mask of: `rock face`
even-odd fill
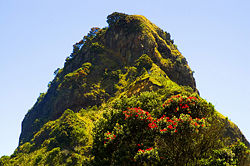
[[[124,72],[125,68],[136,64],[139,57],[145,54],[149,56],[155,64],[157,64],[167,75],[171,80],[182,86],[188,86],[197,91],[193,73],[189,67],[186,60],[179,51],[171,39],[169,33],[165,32],[152,23],[143,16],[137,15],[129,15],[118,13],[114,13],[108,16],[109,27],[101,29],[97,28],[92,28],[89,34],[82,40],[74,45],[74,50],[70,57],[66,59],[64,68],[59,70],[56,76],[52,82],[46,94],[41,94],[36,103],[26,115],[22,123],[22,129],[19,144],[22,144],[30,140],[39,129],[47,122],[59,118],[66,109],[71,109],[78,112],[80,108],[85,108],[89,106],[99,105],[113,96],[119,90],[116,85],[120,81],[117,77],[117,72]]]

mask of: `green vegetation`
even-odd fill
[[[192,96],[187,97],[182,95],[173,96],[163,103],[163,108],[161,97],[153,92],[143,92],[140,96],[136,97],[118,99],[113,103],[113,107],[105,111],[102,118],[98,120],[94,132],[94,136],[93,155],[95,156],[94,165],[141,165],[145,164],[168,165],[194,165],[209,157],[213,150],[219,148],[223,147],[221,131],[226,123],[216,115],[213,106],[201,98]]]
[[[151,59],[148,55],[144,54],[136,61],[136,65],[135,65],[137,68],[139,72],[144,69],[148,71],[150,69],[151,69],[153,61]]]
[[[22,122],[22,132],[20,138],[20,144],[11,156],[4,156],[0,158],[0,165],[54,165],[133,165],[202,165],[206,166],[219,165],[246,165],[250,163],[249,150],[249,144],[236,125],[214,109],[213,105],[200,97],[196,88],[193,73],[184,57],[179,51],[168,33],[159,28],[144,17],[139,15],[129,15],[116,12],[108,16],[107,21],[109,26],[102,29],[95,27],[81,40],[73,46],[73,52],[66,60],[64,68],[54,71],[55,79],[49,83],[48,92],[40,94],[34,106],[29,111]]]
[[[91,107],[86,109],[82,109],[79,113],[75,113],[71,110],[66,110],[60,118],[54,121],[47,122],[40,131],[36,133],[31,141],[19,146],[12,156],[3,156],[0,160],[1,165],[17,165],[21,163],[25,163],[25,165],[186,165],[241,165],[247,162],[249,151],[245,144],[239,141],[228,146],[224,140],[223,131],[227,121],[219,116],[212,105],[201,98],[196,94],[191,94],[188,96],[181,94],[172,96],[166,100],[158,93],[145,91],[136,96],[116,98],[108,105],[104,105],[100,107]]]
[[[79,112],[77,114],[70,110],[66,110],[62,116],[58,120],[49,122],[45,124],[41,130],[35,135],[31,142],[28,142],[18,147],[14,153],[11,157],[2,157],[0,160],[0,165],[5,165],[7,162],[10,165],[60,165],[81,165],[84,163],[88,163],[92,158],[90,152],[93,143],[92,128],[94,127],[92,121],[99,117],[91,115],[91,110],[87,111],[85,109],[85,116],[81,116]]]

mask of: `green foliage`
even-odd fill
[[[15,156],[15,153],[19,152],[20,153],[29,153],[30,152],[32,148],[32,144],[29,142],[26,143],[19,147],[17,152],[14,153]]]
[[[66,63],[69,63],[75,56],[76,58],[76,56],[83,46],[88,46],[93,43],[91,41],[95,38],[97,34],[100,30],[101,29],[97,27],[93,27],[86,36],[84,36],[82,40],[78,42],[73,45],[73,51],[70,56],[66,58]]]
[[[60,84],[58,87],[58,89],[80,89],[85,87],[85,83],[86,77],[90,72],[92,64],[88,62],[87,62],[83,64],[82,67],[76,70],[75,71],[64,76],[64,80]]]
[[[60,118],[55,121],[51,121],[45,124],[41,130],[35,135],[31,142],[27,142],[17,148],[14,154],[9,158],[1,158],[0,163],[12,163],[14,165],[20,165],[23,161],[24,165],[65,165],[69,166],[74,165],[85,165],[91,161],[92,159],[90,152],[93,142],[92,127],[93,129],[93,120],[95,120],[98,114],[92,115],[91,114],[93,110],[89,110],[84,113],[80,113],[85,116],[83,116],[68,109],[64,113]]]
[[[144,54],[136,61],[136,65],[135,65],[139,70],[140,71],[144,68],[148,71],[150,69],[151,69],[153,61],[151,59],[148,55]]]
[[[239,142],[229,147],[224,147],[219,140],[224,127],[224,122],[218,119],[217,114],[215,114],[213,106],[197,96],[175,95],[166,100],[162,107],[162,96],[154,92],[142,92],[139,96],[125,97],[115,99],[113,103],[102,108],[92,107],[86,109],[82,109],[79,114],[67,109],[65,112],[58,120],[49,122],[37,133],[31,143],[27,143],[19,147],[11,158],[1,158],[0,163],[18,163],[23,162],[32,165],[186,165],[240,165],[245,162],[248,153],[245,145]],[[101,109],[104,109],[102,115],[96,112]],[[142,108],[134,108],[139,106]]]
[[[62,157],[60,153],[60,147],[59,147],[52,149],[47,155],[46,160],[46,164],[50,165],[51,166],[60,165],[59,160],[60,162],[59,158]]]
[[[143,92],[138,96],[132,96],[129,98],[125,95],[121,98],[114,100],[113,105],[114,108],[117,109],[125,111],[126,110],[129,108],[135,108],[133,107],[141,108],[148,111],[153,112],[154,110],[158,110],[162,109],[161,104],[162,106],[161,96],[153,91],[151,92],[145,91],[147,92]]]
[[[210,161],[208,165],[226,165],[224,166],[229,165],[236,165],[236,161],[234,159],[235,154],[229,149],[225,148],[217,150],[214,150],[213,158]]]
[[[150,148],[143,150],[141,149],[140,148],[134,158],[137,163],[140,163],[144,165],[153,165],[159,163],[160,159],[157,149],[151,148]]]
[[[91,141],[91,138],[87,135],[91,133],[86,133],[86,127],[92,127],[90,126],[86,126],[87,124],[90,125],[90,122],[86,122],[82,120],[74,113],[70,110],[66,110],[62,116],[61,115],[60,119],[55,122],[50,122],[45,125],[41,131],[36,134],[33,140],[36,144],[43,144],[47,146],[51,149],[55,147],[69,148],[73,148],[80,144],[85,145],[89,144],[89,141]],[[49,141],[43,142],[50,137]]]
[[[191,115],[194,119],[195,117],[199,118],[206,117],[213,115],[215,111],[213,106],[209,103],[197,96],[189,96],[189,97],[181,95],[175,95],[177,96],[173,96],[167,100],[165,102],[163,106],[164,108],[163,112],[159,113],[162,117],[163,114],[167,114],[172,117],[173,116],[180,116],[182,113]]]
[[[247,163],[250,164],[250,149],[248,149],[246,145],[242,142],[238,140],[238,141],[231,145],[230,148],[235,155],[235,158],[234,158],[238,164],[239,165],[243,165],[248,164],[245,162],[249,162]]]
[[[122,28],[125,32],[127,34],[141,32],[144,30],[142,29],[146,29],[147,25],[145,23],[145,19],[143,18],[141,18],[135,15],[129,15],[122,13],[115,12],[113,13],[107,17],[107,22],[111,28],[114,27],[119,29]]]
[[[40,93],[39,97],[37,98],[37,102],[40,103],[43,99],[46,94],[47,93]]]
[[[103,101],[107,98],[108,98],[108,95],[103,88],[102,90],[99,82],[98,84],[93,84],[90,89],[90,92],[88,92],[83,95],[86,100],[93,102],[97,103],[96,104],[97,106],[97,104],[102,102]]]
[[[131,165],[135,164],[140,165],[147,163],[156,164],[163,164],[178,165],[193,164],[198,162],[204,157],[212,153],[212,149],[215,147],[220,147],[220,142],[212,139],[210,141],[210,136],[217,134],[219,136],[222,128],[224,127],[223,124],[216,121],[216,117],[213,106],[209,104],[202,99],[191,96],[172,96],[163,106],[165,108],[158,112],[158,117],[150,114],[152,106],[152,104],[154,108],[156,103],[159,104],[161,100],[157,99],[157,95],[153,96],[154,93],[147,92],[137,97],[134,96],[129,99],[125,97],[117,100],[112,104],[115,109],[110,109],[104,112],[103,117],[95,124],[94,134],[93,155],[96,156],[94,161],[95,165],[117,165],[118,163],[124,165]],[[150,111],[145,111],[140,108],[130,108],[140,105]],[[149,104],[146,102],[148,98],[159,102],[155,102]],[[180,112],[175,112],[176,108],[180,108]],[[216,125],[218,130],[214,130]]]
[[[129,15],[122,13],[115,12],[113,13],[107,17],[107,22],[109,25],[110,26],[114,25],[116,23],[121,19],[123,19],[127,16]]]
[[[100,44],[97,42],[93,43],[91,43],[90,50],[92,53],[98,53],[96,54],[100,53],[103,53],[104,51],[104,46]]]
[[[10,157],[8,156],[2,156],[0,159],[0,166],[9,165],[7,164],[9,161]]]
[[[228,166],[231,165],[236,165],[243,166],[249,164],[249,161],[247,161],[249,156],[249,151],[245,144],[238,140],[238,141],[231,145],[232,146],[222,148],[220,149],[213,150],[213,152],[209,158],[201,160],[201,165],[207,166],[222,165]]]
[[[173,68],[173,64],[174,65],[171,59],[161,59],[161,64],[162,62],[163,66],[169,69]]]
[[[87,36],[89,38],[94,38],[100,29],[101,28],[95,27],[91,28],[91,29]]]

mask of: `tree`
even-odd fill
[[[93,152],[96,157],[95,162],[96,165],[104,164],[113,165],[119,164],[122,165],[141,165],[145,164],[174,165],[198,164],[202,158],[209,156],[212,152],[214,148],[219,148],[222,143],[218,139],[221,135],[224,122],[218,120],[213,106],[197,96],[188,96],[178,95],[170,97],[163,105],[163,109],[153,114],[152,115],[150,110],[147,111],[140,108],[129,108],[126,110],[119,110],[111,108],[104,113],[102,118],[97,122],[94,134],[94,141]],[[137,103],[141,101],[132,100]]]
[[[107,17],[107,22],[109,25],[110,26],[114,25],[116,23],[121,19],[123,19],[127,16],[129,15],[122,13],[115,12],[113,13]]]

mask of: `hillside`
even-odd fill
[[[180,52],[169,34],[158,27],[143,16],[137,15],[129,15],[121,13],[113,13],[107,17],[108,26],[102,29],[95,27],[81,40],[73,46],[73,52],[66,60],[64,67],[55,71],[55,78],[50,84],[46,93],[41,93],[33,107],[27,113],[22,123],[22,131],[20,137],[19,146],[11,157],[5,156],[0,159],[0,165],[146,165],[211,165],[223,163],[243,165],[247,163],[249,144],[237,126],[214,109],[213,105],[200,97],[193,74],[185,58]]]

